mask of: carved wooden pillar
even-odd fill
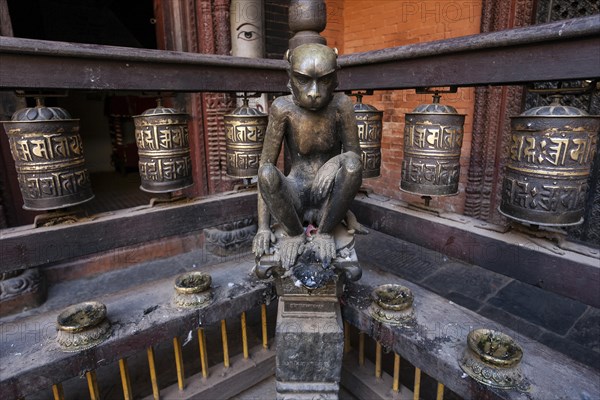
[[[498,87],[477,87],[475,94],[475,110],[469,171],[466,191],[465,214],[471,216],[497,223],[504,223],[505,219],[496,211],[500,200],[504,165],[506,161],[510,130],[510,117],[521,113],[524,92],[522,86],[500,86]],[[481,32],[490,32],[531,25],[533,18],[534,0],[514,0],[504,1],[484,0],[482,5]]]

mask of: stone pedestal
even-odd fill
[[[296,286],[290,278],[278,278],[277,287],[280,296],[279,300],[276,333],[276,379],[277,399],[338,399],[339,385],[341,374],[344,338],[343,325],[338,297],[342,287],[338,274],[322,288],[312,290]]]

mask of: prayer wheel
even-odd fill
[[[163,107],[159,98],[156,108],[146,110],[140,116],[134,116],[136,142],[139,156],[139,171],[141,179],[140,189],[152,193],[165,193],[183,189],[193,184],[191,158],[190,153],[187,121],[189,116],[172,108]]]
[[[361,157],[363,165],[363,178],[372,178],[380,176],[381,158],[382,122],[383,111],[378,110],[372,105],[362,103],[362,95],[357,94],[357,103],[354,104],[354,109],[358,130],[359,142],[361,150]]]
[[[268,116],[259,110],[248,105],[248,99],[243,99],[243,105],[237,108],[230,113],[224,116],[224,122],[226,129],[226,143],[227,175],[238,178],[251,178],[258,174],[259,163],[265,134],[268,121]]]
[[[575,225],[583,222],[584,208],[590,170],[595,154],[600,126],[600,116],[590,116],[584,111],[574,107],[560,105],[560,96],[555,96],[551,105],[533,108],[511,119],[511,138],[508,161],[503,179],[501,204],[498,210],[504,215],[518,221],[538,225],[562,226]]]
[[[20,109],[13,114],[11,120],[3,123],[7,134],[11,151],[15,164],[19,185],[24,203],[23,208],[27,210],[51,210],[63,208],[83,203],[93,198],[90,177],[85,165],[82,142],[79,132],[79,119],[73,119],[64,108],[44,106],[42,99],[38,98],[36,107]]]
[[[407,192],[427,196],[444,196],[457,194],[460,172],[460,158],[463,135],[465,114],[459,114],[454,107],[438,103],[441,97],[436,93],[433,97],[433,103],[420,105],[405,116],[404,145],[404,158],[402,164],[402,168],[400,189]]]

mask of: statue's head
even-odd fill
[[[321,44],[305,44],[297,47],[285,54],[290,64],[288,71],[289,77],[289,81],[288,85],[297,104],[304,108],[312,110],[319,110],[329,103],[338,84],[336,72],[337,68],[337,50],[333,49]]]

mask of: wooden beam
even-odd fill
[[[31,227],[22,227],[0,230],[0,272],[50,264],[54,262],[64,261],[122,247],[192,232],[200,232],[202,229],[254,216],[256,212],[256,193],[247,193],[235,194],[229,193],[178,205],[160,206],[144,206],[98,215],[91,219],[68,225],[35,228]]]
[[[231,91],[244,91],[287,92],[287,77],[283,60],[255,59],[207,54],[202,54],[159,50],[139,49],[109,46],[2,37],[0,41],[0,87],[7,89],[64,89],[119,90],[185,92],[212,91],[218,92]]]
[[[598,256],[587,256],[567,250],[556,253],[530,240],[527,236],[512,232],[502,233],[488,229],[493,226],[477,219],[450,213],[442,214],[445,218],[405,207],[403,203],[391,200],[383,201],[362,196],[354,202],[352,209],[361,223],[381,232],[461,260],[568,297],[596,307],[600,307],[600,267],[598,263]],[[458,238],[450,242],[450,238]]]
[[[339,62],[342,68],[339,73],[340,90],[367,89],[402,89],[429,86],[467,86],[513,84],[549,80],[563,80],[599,77],[597,49],[600,45],[600,15],[585,17],[534,26],[341,56]],[[191,92],[206,91],[242,91],[287,92],[286,62],[282,60],[256,59],[191,53],[45,41],[2,37],[0,41],[0,89],[69,89]]]
[[[598,48],[600,48],[600,15],[586,17],[521,28],[436,41],[348,55],[340,58],[339,87],[344,90],[369,89],[397,89],[434,86],[474,86],[525,83],[538,81],[595,78],[600,76]]]

